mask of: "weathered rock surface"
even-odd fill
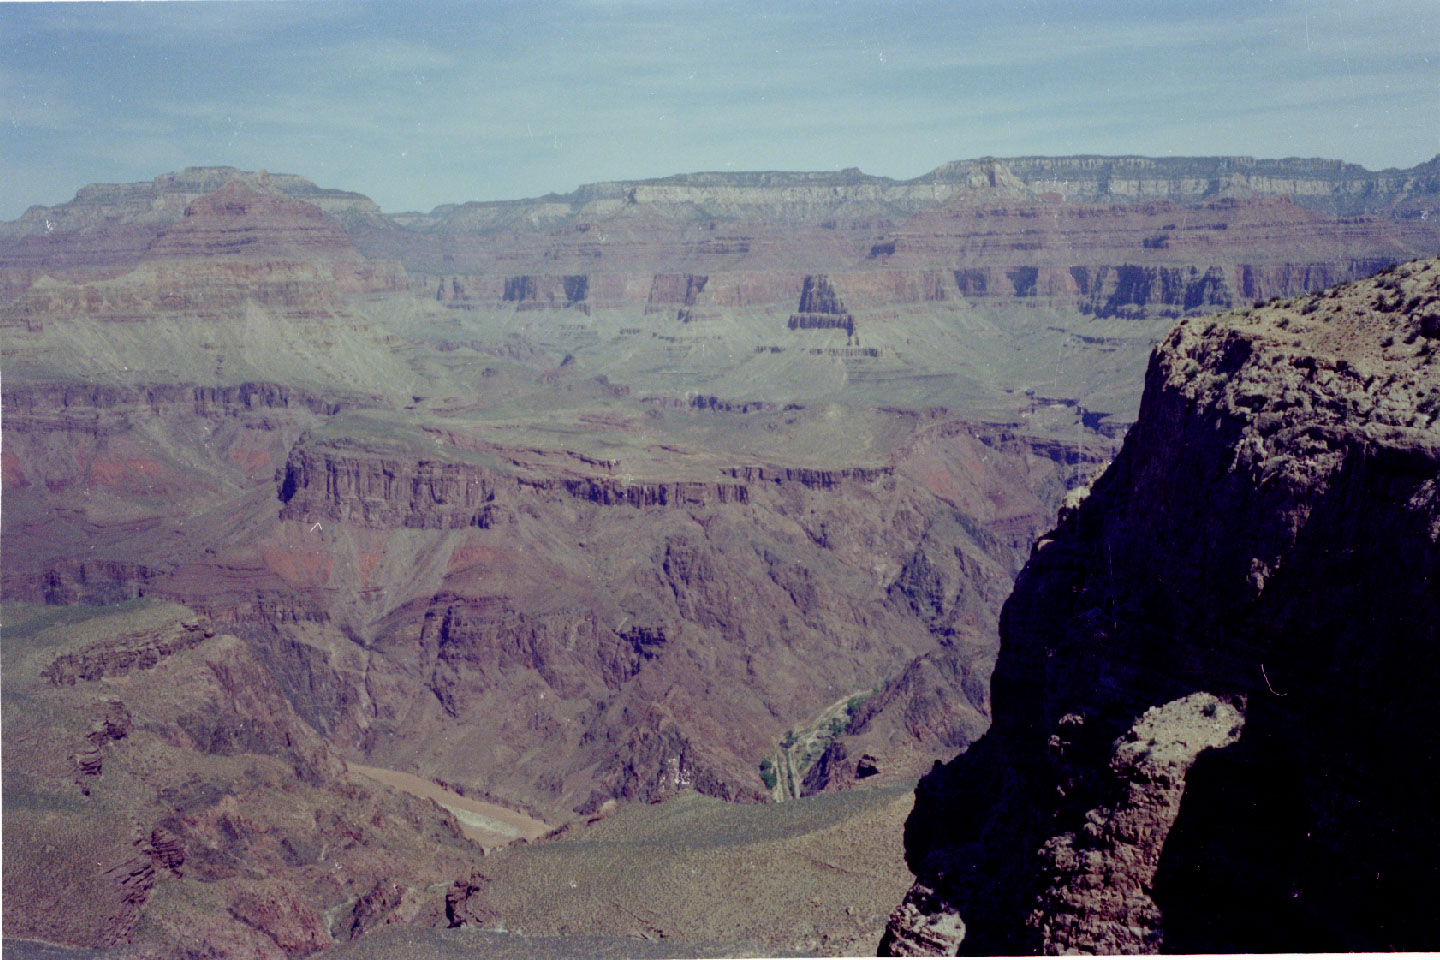
[[[574,220],[584,221],[638,207],[663,211],[670,216],[703,219],[814,219],[911,214],[936,206],[964,191],[984,190],[1000,196],[1039,196],[1050,194],[1075,200],[1103,202],[1160,199],[1201,202],[1227,196],[1287,197],[1339,215],[1409,209],[1434,202],[1440,186],[1436,159],[1407,170],[1370,171],[1341,161],[1318,159],[1265,160],[1246,157],[1184,157],[1162,158],[1081,156],[1074,157],[956,160],[908,182],[869,176],[855,169],[832,172],[697,173],[653,180],[589,184],[568,195],[552,195],[539,200],[446,205],[426,214],[398,214],[397,221],[420,230],[493,230],[525,224],[553,225]]]
[[[461,874],[481,851],[463,839],[452,818],[433,805],[348,776],[345,764],[295,711],[254,651],[183,608],[142,603],[120,608],[7,606],[3,691],[6,936],[78,947],[125,947],[124,957],[239,956],[275,959],[301,957],[393,918],[413,920],[425,911],[415,891]],[[169,651],[149,666],[123,670],[117,651]],[[77,663],[104,667],[75,674]]]
[[[153,669],[163,658],[196,645],[206,638],[206,629],[196,620],[170,625],[157,631],[148,630],[140,635],[110,639],[58,657],[41,673],[50,683],[60,685],[126,675],[133,670]]]
[[[1440,892],[1435,809],[1439,742],[1432,690],[1440,674],[1440,355],[1430,319],[1440,313],[1440,261],[1419,261],[1321,295],[1176,327],[1152,357],[1141,415],[1114,464],[1034,553],[1002,615],[1002,648],[993,680],[994,724],[975,748],[922,781],[906,847],[920,881],[892,920],[883,949],[894,955],[936,953],[1193,952],[1436,949],[1428,905]]]
[[[688,786],[719,798],[761,800],[756,763],[777,735],[776,714],[791,719],[886,677],[898,679],[866,714],[867,727],[885,746],[888,778],[910,776],[984,729],[983,705],[960,709],[906,675],[909,659],[932,655],[935,666],[919,672],[983,700],[991,618],[1049,499],[1098,462],[1104,450],[1005,444],[976,425],[943,418],[922,425],[889,462],[866,467],[712,466],[709,480],[620,477],[614,463],[573,453],[562,457],[450,433],[418,456],[307,440],[297,444],[277,481],[282,520],[336,525],[335,541],[314,531],[315,596],[332,607],[355,569],[363,582],[350,618],[365,647],[313,635],[303,644],[269,643],[275,668],[316,726],[343,743],[503,795],[521,796],[558,816],[592,809],[605,799],[656,799]],[[902,573],[907,562],[930,568],[925,618],[915,616]],[[412,585],[395,558],[412,555],[425,579]],[[556,529],[572,530],[575,542],[556,549]],[[387,580],[371,574],[382,563],[397,563]],[[726,737],[712,732],[723,713]]]
[[[120,225],[152,229],[179,221],[192,202],[238,181],[248,187],[273,191],[314,206],[347,225],[383,222],[383,216],[374,202],[357,193],[320,188],[304,178],[286,174],[250,173],[231,167],[195,167],[162,175],[149,182],[117,184],[95,184],[80,189],[72,201],[51,207],[33,206],[17,221],[0,225],[0,237],[33,237],[89,231]],[[54,251],[48,248],[43,252],[48,262]]]

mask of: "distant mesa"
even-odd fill
[[[32,206],[16,221],[0,224],[0,237],[65,233],[91,228],[108,221],[129,226],[161,225],[179,222],[190,203],[236,182],[313,204],[349,229],[365,225],[382,225],[388,222],[374,201],[356,192],[321,187],[298,175],[243,171],[231,166],[192,167],[156,176],[153,180],[133,183],[98,183],[82,187],[71,201],[53,206]]]
[[[148,260],[226,256],[297,259],[361,259],[343,228],[314,204],[286,196],[267,188],[262,180],[257,185],[238,178],[187,205],[181,221],[167,228],[145,254]]]
[[[1302,207],[1336,217],[1375,214],[1402,219],[1434,218],[1440,186],[1440,157],[1407,169],[1373,171],[1341,161],[1312,158],[1262,159],[1247,157],[1035,156],[954,160],[910,181],[869,175],[852,168],[838,172],[714,172],[584,185],[572,192],[514,201],[477,201],[444,204],[430,211],[383,214],[371,199],[350,191],[324,188],[293,174],[251,173],[232,167],[192,167],[138,183],[89,185],[66,204],[32,207],[16,221],[0,224],[0,238],[72,232],[108,221],[130,227],[178,222],[189,203],[238,179],[316,205],[351,232],[410,230],[425,233],[533,232],[567,224],[592,223],[617,214],[631,194],[642,201],[648,217],[675,219],[820,221],[830,217],[909,216],[942,205],[951,198],[979,192],[1017,199],[1102,203],[1166,200],[1190,205],[1226,197],[1285,197]]]

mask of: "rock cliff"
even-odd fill
[[[1343,161],[1319,159],[1259,159],[1248,157],[1136,157],[1075,156],[965,159],[950,162],[908,182],[867,175],[856,169],[831,172],[708,172],[647,180],[588,184],[571,193],[530,200],[449,204],[428,213],[398,214],[395,219],[417,230],[482,232],[580,222],[642,210],[672,219],[815,220],[908,215],[932,208],[966,192],[983,191],[998,197],[1036,197],[1049,194],[1090,202],[1168,199],[1183,202],[1206,201],[1225,196],[1284,197],[1335,215],[1386,212],[1414,213],[1434,205],[1440,190],[1440,157],[1407,170],[1372,171]]]
[[[1407,170],[1372,171],[1343,161],[1312,158],[1262,159],[1241,156],[1168,158],[1077,156],[1012,158],[1004,161],[1015,179],[1034,192],[1054,191],[1074,200],[1158,198],[1202,200],[1220,196],[1285,196],[1304,206],[1344,216],[1365,212],[1394,212],[1408,217],[1433,206],[1440,187],[1440,156]],[[934,170],[927,177],[941,182],[971,171],[974,161],[957,161]]]
[[[915,440],[884,462],[865,466],[731,465],[674,451],[667,474],[633,475],[600,458],[508,446],[457,431],[416,449],[401,442],[301,440],[275,476],[281,523],[295,530],[295,562],[314,572],[304,589],[350,624],[360,641],[269,642],[274,666],[316,727],[380,760],[392,755],[496,793],[528,797],[543,813],[588,813],[607,798],[655,799],[685,784],[715,797],[762,800],[757,762],[773,742],[776,713],[791,723],[882,678],[898,678],[875,702],[894,707],[884,716],[869,710],[865,748],[882,751],[890,780],[918,770],[983,729],[983,687],[957,678],[988,672],[991,619],[1038,523],[1037,504],[1052,501],[1103,456],[1102,448],[1008,445],[974,425],[944,417],[936,423],[906,424]],[[932,709],[937,689],[978,695],[982,707]],[[907,678],[907,663],[928,655],[923,684]],[[910,566],[929,573],[919,587],[903,574]],[[723,714],[728,735],[717,740],[712,718]]]
[[[1001,616],[1002,647],[993,680],[994,724],[975,748],[922,780],[906,841],[917,884],[893,917],[881,951],[894,955],[946,953],[1189,952],[1436,949],[1430,905],[1440,891],[1435,818],[1440,744],[1433,693],[1440,663],[1440,261],[1418,261],[1316,296],[1177,326],[1152,356],[1140,417],[1114,464],[1036,548]]]
[[[382,216],[359,195],[321,189],[297,177],[212,168],[183,171],[144,184],[88,186],[68,204],[36,209],[0,229],[0,321],[15,340],[14,363],[43,352],[47,324],[63,338],[78,321],[85,336],[121,338],[120,370],[145,363],[135,333],[97,325],[211,322],[214,335],[175,354],[185,378],[271,379],[276,365],[308,378],[319,368],[354,371],[349,385],[409,380],[373,319],[430,314],[447,342],[478,342],[476,328],[520,333],[563,355],[599,345],[611,379],[654,393],[675,389],[658,371],[694,370],[696,384],[710,392],[719,345],[739,385],[778,375],[792,392],[764,399],[815,401],[793,390],[827,391],[839,373],[846,383],[880,384],[912,404],[948,397],[935,375],[959,369],[969,414],[1005,403],[1005,393],[1035,387],[1048,396],[1074,398],[1122,425],[1134,418],[1134,395],[1108,385],[1136,381],[1147,351],[1171,320],[1345,282],[1437,248],[1440,232],[1434,164],[1380,174],[1331,163],[1236,159],[1034,158],[962,162],[902,184],[849,171],[807,174],[707,174],[585,187],[568,196],[444,207],[429,215]],[[1011,342],[1029,337],[1028,349],[1062,356],[1057,382],[1041,384],[1003,372]],[[259,311],[281,327],[236,342],[232,333]],[[249,343],[286,345],[258,364]]]

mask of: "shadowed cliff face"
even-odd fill
[[[1091,496],[1037,547],[1002,615],[1002,647],[992,686],[994,725],[975,749],[923,780],[907,833],[907,855],[920,880],[891,922],[882,950],[892,954],[1432,949],[1437,945],[1429,905],[1440,891],[1435,849],[1437,729],[1434,699],[1440,619],[1440,262],[1428,260],[1297,302],[1177,326],[1152,357],[1140,419]]]

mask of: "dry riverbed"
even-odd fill
[[[542,821],[499,805],[466,797],[415,775],[347,761],[348,768],[354,773],[418,797],[432,800],[455,816],[466,836],[488,850],[522,839],[531,840],[550,832],[554,827]]]

